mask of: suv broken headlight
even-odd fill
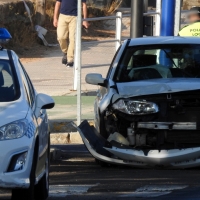
[[[124,113],[134,115],[141,115],[157,113],[159,110],[157,104],[151,102],[143,101],[138,101],[124,100],[120,100],[113,104],[113,109],[118,110]]]
[[[0,127],[0,141],[3,140],[8,140],[20,138],[25,135],[26,132],[28,128],[28,121],[25,119],[21,120],[19,120],[11,123],[4,126]]]

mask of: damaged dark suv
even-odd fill
[[[125,41],[116,54],[111,65],[106,78],[99,74],[89,74],[85,77],[87,83],[100,86],[95,104],[95,128],[90,126],[85,120],[79,127],[79,131],[85,144],[93,156],[98,160],[108,163],[131,165],[137,167],[147,167],[160,166],[170,168],[188,168],[200,166],[200,39],[196,38],[170,37],[164,37],[150,38],[148,37],[129,40]]]

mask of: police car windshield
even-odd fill
[[[19,98],[19,87],[17,83],[16,76],[14,76],[15,72],[11,64],[8,60],[4,60],[0,59],[0,102],[10,102],[15,100]]]
[[[122,57],[117,69],[115,77],[115,82],[127,82],[154,79],[182,78],[200,78],[200,45],[180,44],[164,44],[166,45],[160,44],[162,45],[146,45],[134,47],[128,47]]]

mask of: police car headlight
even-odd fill
[[[159,111],[157,104],[151,102],[143,101],[138,101],[124,100],[120,100],[113,104],[113,109],[118,110],[124,113],[132,115],[144,115],[156,113]]]
[[[25,119],[17,121],[16,121],[12,123],[6,125],[0,128],[0,140],[8,140],[20,138],[24,136],[27,131],[28,127],[28,121]]]

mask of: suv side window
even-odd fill
[[[122,45],[121,45],[118,49],[116,53],[115,52],[115,56],[114,56],[108,71],[106,78],[108,79],[109,78],[112,71],[114,62],[120,50]]]

